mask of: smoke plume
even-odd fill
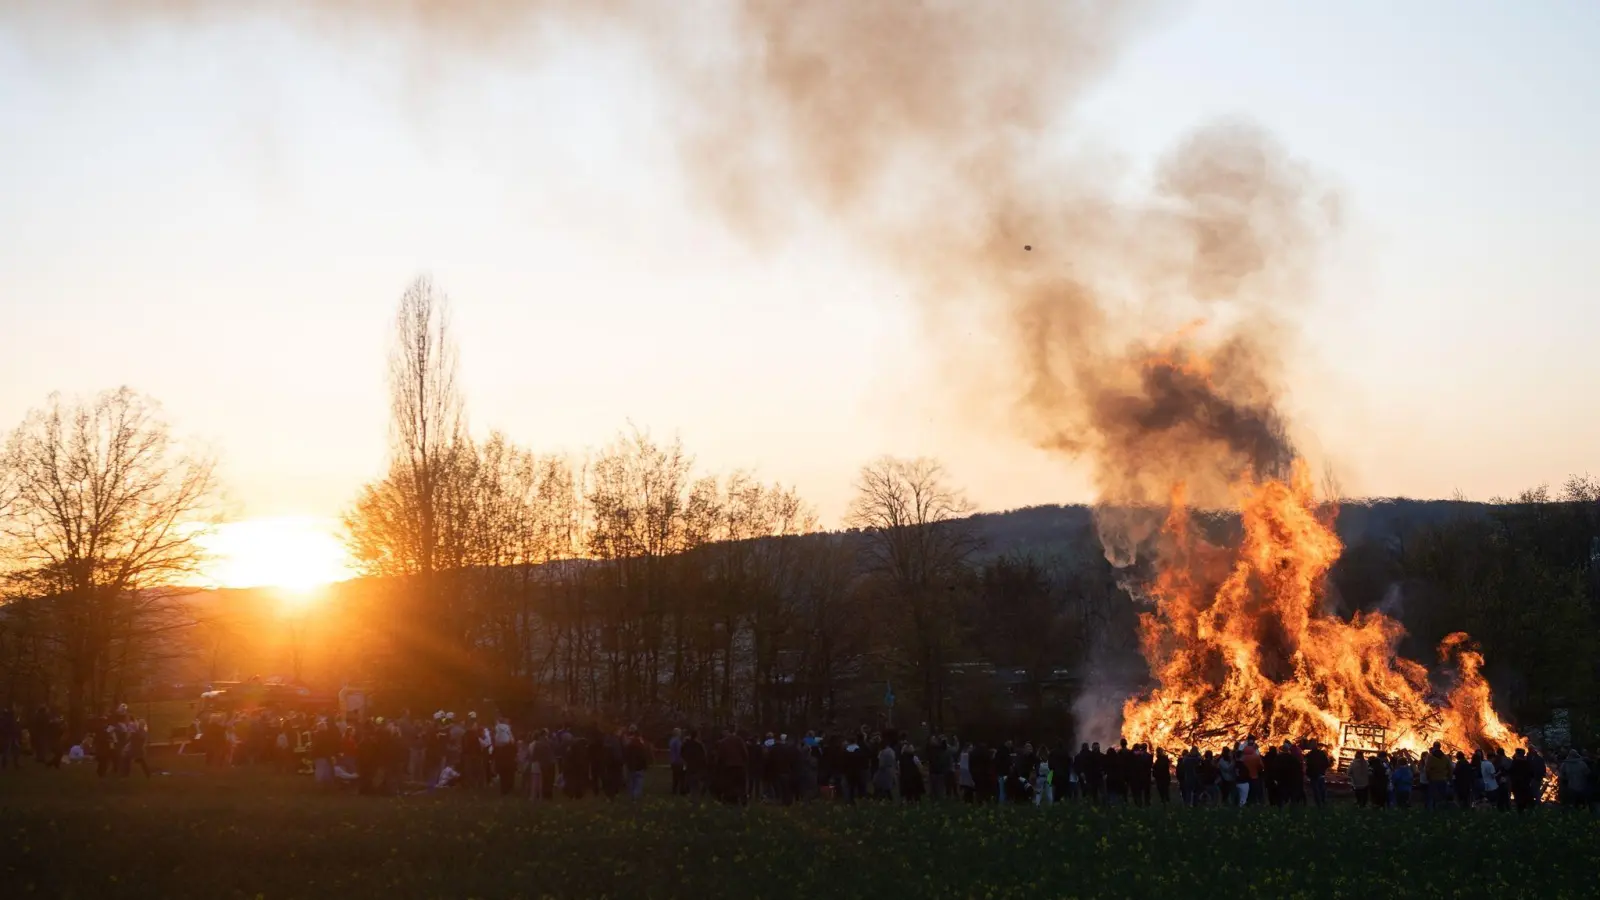
[[[432,58],[499,59],[509,66],[538,65],[530,36],[581,31],[619,35],[646,54],[679,103],[681,159],[702,195],[734,230],[762,238],[782,233],[798,212],[815,212],[905,276],[925,299],[934,346],[959,350],[962,338],[939,325],[954,310],[1001,339],[1002,353],[980,362],[1009,392],[990,398],[1031,442],[1090,462],[1101,501],[1101,534],[1111,560],[1124,565],[1156,525],[1174,484],[1184,484],[1188,503],[1221,506],[1240,477],[1280,476],[1294,454],[1279,407],[1285,325],[1304,296],[1318,246],[1337,210],[1309,171],[1259,128],[1233,121],[1205,125],[1177,144],[1147,176],[1121,177],[1080,150],[1074,109],[1114,63],[1119,51],[1159,4],[1113,0],[903,0],[735,0],[680,3],[628,0],[100,0],[22,6],[0,0],[0,7],[31,36],[132,28],[186,28],[270,19],[349,46],[399,41]]]

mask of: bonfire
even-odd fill
[[[1441,679],[1437,687],[1425,665],[1395,655],[1404,628],[1380,612],[1359,612],[1347,619],[1326,610],[1323,585],[1342,548],[1333,526],[1337,510],[1331,502],[1319,502],[1306,466],[1298,460],[1284,479],[1246,479],[1236,487],[1243,534],[1232,548],[1208,541],[1194,525],[1182,485],[1173,490],[1149,595],[1154,608],[1141,616],[1142,649],[1157,686],[1124,706],[1124,733],[1129,740],[1170,748],[1193,746],[1216,749],[1250,737],[1271,743],[1316,741],[1337,751],[1352,732],[1367,741],[1380,734],[1384,750],[1417,752],[1437,742],[1454,751],[1523,745],[1493,709],[1490,689],[1481,672],[1483,661],[1465,633],[1450,634],[1438,647]]]

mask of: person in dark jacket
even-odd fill
[[[1089,769],[1090,745],[1086,742],[1081,744],[1080,749],[1073,759],[1073,771],[1077,776],[1077,789],[1081,798],[1093,801],[1093,797],[1089,780]]]
[[[702,799],[706,793],[708,782],[708,763],[706,746],[700,741],[698,731],[692,728],[683,742],[681,753],[684,769],[685,794],[697,800]]]
[[[1520,812],[1532,807],[1531,791],[1532,771],[1525,749],[1517,748],[1514,753],[1509,768],[1510,784],[1516,810]]]
[[[944,737],[935,737],[930,739],[925,752],[929,770],[929,792],[932,799],[937,801],[954,795],[956,782],[954,775],[955,756],[948,742]]]
[[[1325,807],[1328,801],[1326,777],[1331,765],[1331,759],[1320,743],[1313,745],[1311,749],[1305,756],[1305,773],[1310,785],[1312,799],[1317,808]]]
[[[1387,808],[1388,804],[1391,772],[1387,752],[1380,751],[1369,762],[1369,792],[1371,805],[1376,809],[1381,810]]]
[[[509,796],[514,792],[517,763],[517,742],[510,722],[503,719],[496,724],[492,737],[491,762],[500,787],[500,795]]]
[[[1103,771],[1106,797],[1109,803],[1126,803],[1127,774],[1125,769],[1126,741],[1124,740],[1120,748],[1114,747],[1106,752],[1103,762]]]
[[[1062,802],[1072,797],[1073,756],[1066,744],[1061,744],[1050,751],[1046,761],[1049,768],[1053,802]]]
[[[1096,742],[1091,745],[1089,755],[1082,768],[1082,772],[1087,779],[1088,791],[1091,798],[1097,804],[1105,802],[1106,790],[1105,784],[1106,778],[1106,757],[1102,752],[1099,744]]]
[[[687,795],[687,771],[682,752],[685,738],[682,729],[674,728],[668,742],[668,760],[671,773],[671,782],[670,793],[674,796]]]
[[[0,771],[8,768],[20,769],[21,720],[10,706],[0,707]]]
[[[127,754],[127,765],[131,771],[132,765],[137,765],[146,777],[150,777],[151,773],[146,760],[146,752],[149,736],[147,723],[141,719],[133,723],[127,734],[128,747]]]
[[[1529,801],[1529,808],[1537,807],[1542,800],[1544,785],[1548,777],[1547,764],[1536,748],[1530,748],[1528,755],[1529,779],[1528,785]]]
[[[750,763],[747,745],[730,727],[717,745],[716,762],[720,788],[718,794],[724,803],[739,805],[746,803],[747,776],[746,771]]]
[[[556,752],[556,737],[547,730],[542,730],[535,739],[532,748],[532,759],[537,764],[540,782],[540,798],[544,800],[554,800],[558,764]]]
[[[998,801],[1002,804],[1008,800],[1009,781],[1014,761],[1014,749],[1011,741],[1004,741],[994,752],[994,776],[996,781]]]
[[[796,765],[799,755],[792,740],[784,733],[774,739],[774,744],[768,751],[767,765],[769,772],[768,777],[775,800],[782,805],[792,805],[797,795]]]
[[[1304,805],[1306,801],[1304,760],[1298,747],[1286,740],[1282,750],[1284,773],[1284,785],[1288,802],[1297,805]]]
[[[898,757],[900,797],[903,803],[916,803],[920,801],[925,792],[924,776],[914,748],[908,742],[901,745]]]
[[[1134,802],[1140,806],[1149,807],[1151,799],[1151,786],[1153,767],[1153,760],[1144,744],[1140,744],[1135,747],[1129,760],[1130,786]]]
[[[1170,789],[1173,773],[1172,761],[1168,756],[1164,748],[1158,748],[1152,763],[1152,773],[1157,796],[1164,806],[1170,803]]]
[[[1470,763],[1464,753],[1457,751],[1455,758],[1451,778],[1457,807],[1463,809],[1470,809],[1474,784],[1478,777],[1477,767]]]
[[[487,761],[487,752],[483,745],[484,729],[480,724],[476,712],[468,712],[466,725],[462,735],[460,744],[462,783],[470,788],[479,788],[487,783],[489,768]]]
[[[623,761],[626,774],[626,786],[630,799],[636,802],[643,799],[645,774],[651,764],[653,752],[635,726],[629,727],[622,749]]]
[[[973,792],[976,803],[983,804],[993,800],[996,794],[993,752],[986,745],[977,744],[969,755],[968,765],[974,784]]]
[[[1175,766],[1182,802],[1185,806],[1193,806],[1197,804],[1200,791],[1200,775],[1201,755],[1198,747],[1192,745],[1180,758]]]
[[[1006,788],[1007,801],[1014,803],[1030,803],[1035,778],[1038,768],[1038,757],[1032,743],[1025,743],[1022,749],[1013,758],[1010,780]]]
[[[754,801],[759,801],[763,798],[766,781],[766,748],[763,741],[759,736],[752,734],[746,743],[748,763],[746,770],[746,796]]]
[[[96,761],[97,776],[102,777],[115,772],[116,754],[118,750],[116,742],[116,731],[108,718],[97,716],[89,722],[92,736],[92,745]]]
[[[565,746],[560,759],[560,770],[566,794],[570,799],[581,799],[589,790],[593,780],[591,740],[582,734],[574,736]]]

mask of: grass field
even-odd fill
[[[1272,897],[1595,897],[1600,883],[1600,822],[1588,815],[1546,809],[1534,815],[1332,810],[1100,810],[1071,804],[1053,809],[812,805],[736,810],[655,799],[640,806],[591,800],[543,805],[455,791],[399,799],[316,794],[308,779],[249,771],[208,772],[169,757],[170,774],[99,782],[90,767],[0,773],[0,897],[362,898],[366,897],[859,898]]]

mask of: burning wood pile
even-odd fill
[[[1174,490],[1161,534],[1156,576],[1148,589],[1154,608],[1141,616],[1142,649],[1159,686],[1124,705],[1124,734],[1131,741],[1167,747],[1194,745],[1215,748],[1253,736],[1267,743],[1314,741],[1330,747],[1342,767],[1356,750],[1419,751],[1437,742],[1455,750],[1523,745],[1494,711],[1478,654],[1464,633],[1450,634],[1438,647],[1443,689],[1436,692],[1424,665],[1394,655],[1403,626],[1379,612],[1362,612],[1347,620],[1324,610],[1322,585],[1343,547],[1333,529],[1334,506],[1318,502],[1305,465],[1297,462],[1288,478],[1244,482],[1236,487],[1244,534],[1234,548],[1211,544],[1193,529],[1182,485]]]

